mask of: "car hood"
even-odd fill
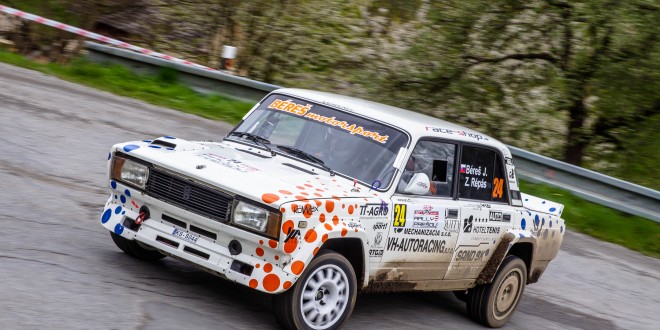
[[[523,205],[527,210],[545,213],[561,217],[564,207],[564,205],[559,203],[554,202],[534,196],[523,193],[521,195],[523,201]]]
[[[269,152],[261,149],[229,141],[216,142],[194,142],[171,137],[164,137],[154,140],[136,141],[115,145],[114,149],[148,161],[157,166],[179,173],[183,176],[274,207],[279,207],[285,203],[298,200],[305,202],[311,199],[334,198],[362,198],[379,196],[378,192],[358,183],[355,188],[353,181],[337,175],[332,176],[325,170],[282,155],[271,157]]]

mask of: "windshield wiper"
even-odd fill
[[[286,152],[299,158],[302,158],[317,164],[330,173],[331,177],[335,175],[335,172],[331,168],[324,164],[324,161],[302,150],[293,147],[287,146],[276,145],[278,149],[284,150]]]
[[[244,137],[258,145],[262,146],[263,147],[271,153],[271,156],[275,156],[277,154],[266,144],[270,144],[270,141],[267,139],[258,135],[246,132],[242,132],[234,131],[229,134],[229,136],[235,136]]]

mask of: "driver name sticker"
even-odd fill
[[[197,156],[218,164],[244,173],[257,171],[259,170],[246,164],[238,160],[233,159],[229,159],[212,153],[208,153],[206,154],[202,154]]]

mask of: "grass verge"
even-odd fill
[[[47,63],[37,63],[16,54],[0,51],[0,61],[14,65],[47,73],[67,80],[125,96],[143,100],[150,103],[214,119],[237,123],[253,104],[238,101],[220,96],[207,96],[198,94],[188,87],[177,82],[176,73],[166,69],[153,76],[138,75],[121,66],[115,65],[101,65],[81,59],[76,59],[68,65],[62,65]],[[660,258],[660,224],[640,217],[630,215],[581,199],[567,191],[545,185],[521,182],[522,191],[526,193],[564,204],[565,208],[563,215],[569,229],[578,231],[603,240],[618,244],[656,258]]]
[[[101,65],[79,58],[66,65],[34,62],[20,55],[0,50],[0,61],[17,66],[34,70],[59,77],[63,79],[120,95],[138,99],[157,105],[199,115],[203,117],[237,123],[254,104],[240,101],[217,95],[203,95],[196,92],[184,85],[177,82],[177,74],[173,69],[163,68],[158,75],[142,75],[136,74],[124,67],[117,65]]]
[[[578,231],[602,240],[614,243],[656,258],[660,258],[660,224],[651,220],[631,215],[597,204],[588,201],[574,195],[567,191],[546,185],[521,182],[521,191],[539,197],[563,204],[565,207],[562,217],[566,222],[568,229]]]

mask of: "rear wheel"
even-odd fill
[[[129,255],[142,260],[150,261],[154,261],[159,260],[166,256],[154,249],[150,249],[143,247],[140,243],[135,240],[129,240],[121,236],[111,232],[111,236],[114,243],[124,252]]]
[[[305,270],[294,286],[287,291],[273,297],[273,309],[278,322],[284,329],[337,329],[346,321],[352,312],[355,303],[357,291],[357,283],[355,273],[349,261],[341,255],[331,251],[318,254]]]
[[[489,327],[498,328],[506,324],[517,307],[525,287],[527,276],[527,271],[525,263],[519,258],[515,256],[508,256],[503,261],[495,277],[491,283],[478,286],[471,290],[467,300],[467,305],[468,315],[475,321]]]

